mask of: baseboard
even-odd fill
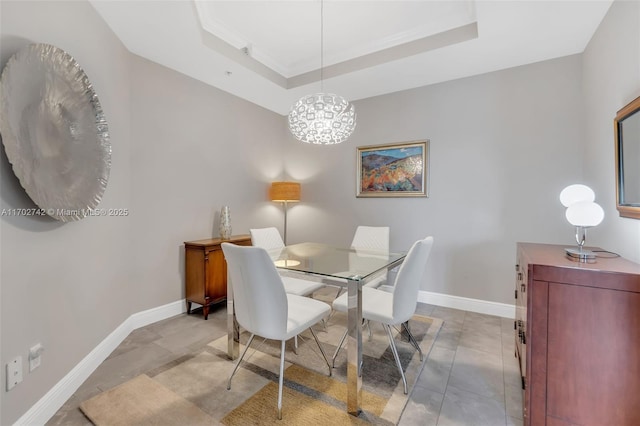
[[[498,316],[513,319],[515,318],[515,305],[462,297],[444,294],[425,291],[419,291],[418,301],[424,303],[479,313]]]
[[[134,314],[129,317],[83,359],[19,419],[13,425],[26,425],[45,424],[64,404],[76,391],[82,384],[130,333],[137,328],[177,315],[186,311],[184,299],[171,303]]]

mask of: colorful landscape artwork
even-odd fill
[[[358,188],[357,197],[394,197],[427,196],[427,185],[428,141],[413,142],[389,145],[358,147],[358,175],[357,182]]]

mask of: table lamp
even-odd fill
[[[568,221],[576,227],[576,241],[579,248],[566,248],[565,252],[570,259],[582,262],[591,262],[595,261],[596,256],[594,252],[583,249],[586,238],[586,232],[587,228],[595,226],[601,223],[604,217],[604,212],[601,206],[594,202],[595,194],[592,189],[584,185],[577,184],[566,187],[560,194],[560,201],[567,208],[565,214]]]
[[[269,193],[270,200],[274,202],[282,202],[284,210],[284,237],[283,239],[286,246],[287,243],[287,211],[289,202],[296,202],[300,201],[300,183],[294,182],[272,182]]]

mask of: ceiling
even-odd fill
[[[283,115],[302,96],[320,91],[338,93],[351,101],[583,52],[611,4],[611,0],[492,1],[476,0],[434,1],[430,0],[392,1],[369,0],[211,1],[176,0],[172,1],[140,0],[126,1],[90,0],[94,7],[127,48],[131,52]]]

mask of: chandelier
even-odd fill
[[[356,124],[356,116],[354,106],[341,96],[329,93],[323,93],[323,31],[324,9],[323,0],[321,0],[321,62],[320,71],[321,93],[304,96],[293,105],[288,116],[289,129],[295,138],[302,142],[317,144],[336,144],[346,141],[354,131]]]

